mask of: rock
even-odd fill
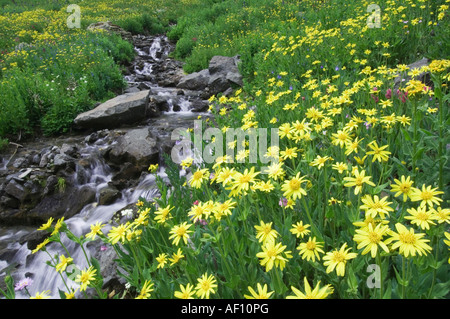
[[[92,31],[103,30],[107,32],[114,33],[120,35],[123,39],[133,43],[133,37],[131,33],[125,30],[119,26],[114,24],[109,21],[105,21],[107,22],[100,22],[94,23],[88,26],[87,30]]]
[[[241,58],[238,55],[233,57],[219,56],[215,56],[211,58],[208,69],[206,69],[183,76],[175,87],[192,90],[202,90],[210,96],[226,91],[234,85],[243,86],[243,78],[239,71],[238,65]]]
[[[121,196],[121,194],[115,187],[111,186],[108,186],[103,188],[99,191],[99,195],[98,204],[101,205],[107,205],[111,204]]]
[[[34,250],[37,246],[39,244],[43,242],[46,238],[50,236],[49,232],[36,230],[21,237],[18,239],[20,245],[27,243],[27,248],[30,250]]]
[[[64,154],[71,157],[77,157],[78,153],[78,149],[77,146],[65,143],[61,146],[60,150],[60,154]]]
[[[82,128],[110,128],[119,126],[122,124],[130,124],[145,120],[148,100],[148,90],[144,90],[136,93],[127,93],[116,97],[101,104],[92,110],[79,114],[74,121],[75,125]]]
[[[47,221],[51,217],[58,219],[62,217],[68,219],[81,211],[83,207],[90,203],[95,202],[96,196],[96,191],[88,185],[84,185],[79,188],[67,188],[65,192],[56,192],[49,196],[44,197],[41,202],[28,212],[23,212],[21,218],[30,225],[41,224]]]
[[[19,200],[13,197],[7,196],[3,196],[1,197],[0,198],[0,205],[6,208],[11,208],[15,209],[19,208],[20,204]]]
[[[55,170],[56,169],[57,170],[66,168],[69,164],[74,162],[75,160],[75,159],[65,154],[56,154],[53,160],[53,165]]]
[[[9,195],[15,198],[21,202],[25,201],[29,195],[29,190],[28,190],[21,184],[14,179],[12,179],[7,185],[5,189],[5,192]]]
[[[128,131],[117,139],[117,143],[113,145],[107,155],[108,159],[115,164],[121,164],[125,162],[129,162],[138,167],[143,168],[148,168],[148,165],[157,163],[158,153],[158,149],[156,143],[156,138],[151,133],[149,127],[134,129]]]
[[[402,83],[406,84],[410,79],[411,81],[411,77],[406,74],[398,74],[398,75],[394,80],[394,92],[396,92],[402,85]],[[422,59],[408,65],[409,69],[408,72],[414,69],[419,69],[422,67],[429,65],[430,61],[426,58],[422,58]],[[422,73],[415,77],[415,79],[420,81],[427,85],[431,86],[433,84],[430,80],[430,73],[428,72],[422,72]]]
[[[44,195],[49,195],[53,193],[58,183],[58,177],[54,175],[52,175],[48,177],[46,181],[46,185],[43,192]]]
[[[208,86],[210,79],[210,75],[209,71],[206,69],[201,71],[192,73],[182,77],[179,82],[177,86],[179,88],[181,88],[191,90],[201,90]]]

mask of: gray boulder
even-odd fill
[[[203,90],[207,92],[209,96],[224,92],[231,88],[234,85],[239,86],[243,86],[243,79],[238,67],[240,59],[238,55],[233,57],[219,56],[214,56],[210,61],[208,69],[206,69],[183,76],[178,83],[176,87],[191,90]]]
[[[403,72],[396,75],[398,76],[394,79],[394,91],[396,92],[401,86],[405,86],[406,83],[411,80],[411,76],[407,75],[408,72],[429,65],[430,61],[426,58],[422,58],[422,59],[408,65],[409,69],[407,72]],[[432,85],[432,83],[430,83],[430,76],[429,72],[422,72],[422,73],[415,77],[415,79],[420,81],[427,85]]]
[[[119,164],[129,162],[138,167],[145,168],[152,164],[157,163],[158,157],[158,149],[156,139],[150,131],[149,127],[134,129],[128,131],[117,139],[117,143],[113,145],[107,155],[109,161],[115,164]]]
[[[75,125],[82,128],[109,128],[116,127],[122,124],[130,124],[138,122],[142,120],[146,117],[149,90],[147,90],[120,95],[101,104],[89,111],[79,114],[74,121]]]

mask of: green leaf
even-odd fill
[[[409,134],[405,129],[401,128],[401,130],[404,136],[407,141],[411,141],[411,138]]]

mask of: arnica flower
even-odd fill
[[[235,208],[235,207],[237,203],[235,202],[231,199],[230,199],[222,203],[219,203],[221,202],[216,203],[215,207],[213,211],[214,215],[214,218],[219,221],[220,221],[223,216],[228,216],[232,215],[231,209]]]
[[[172,258],[169,258],[170,263],[171,262],[170,266],[172,266],[177,263],[178,263],[179,260],[185,256],[182,253],[182,251],[179,247],[177,251],[177,252],[172,254]]]
[[[260,262],[261,266],[265,266],[265,271],[267,272],[271,270],[274,266],[278,267],[282,270],[285,266],[286,261],[289,261],[281,255],[287,246],[283,246],[282,243],[275,243],[275,241],[267,241],[262,247],[263,251],[256,254],[256,257],[261,258]]]
[[[36,293],[35,296],[30,297],[30,299],[49,299],[50,297],[50,295],[51,291],[49,290],[45,290],[47,291],[44,291],[40,293]]]
[[[80,287],[80,291],[85,291],[90,283],[95,280],[95,277],[97,270],[92,267],[94,266],[90,266],[87,270],[82,270],[80,275],[79,273],[74,281],[77,282],[81,283]]]
[[[308,165],[312,166],[316,166],[319,170],[325,165],[326,161],[331,159],[332,158],[328,156],[322,157],[318,155],[317,155],[316,159],[315,159]]]
[[[286,297],[286,299],[324,299],[333,293],[334,291],[333,287],[329,284],[322,287],[320,287],[320,280],[317,284],[313,290],[311,290],[311,286],[310,286],[306,277],[304,277],[304,289],[305,289],[304,293],[302,292],[298,289],[292,286],[291,287],[291,288],[295,295],[291,295]]]
[[[168,219],[172,218],[170,211],[175,208],[170,206],[172,205],[168,205],[167,207],[163,208],[159,207],[155,212],[155,216],[156,215],[154,219],[157,223],[164,224]]]
[[[171,242],[175,245],[178,245],[180,240],[182,239],[186,245],[189,237],[189,233],[192,233],[193,231],[188,229],[193,225],[191,224],[187,225],[187,222],[183,222],[182,224],[176,225],[168,232],[172,235],[168,238],[174,240]]]
[[[345,268],[347,261],[351,259],[356,258],[357,253],[351,253],[348,251],[352,248],[346,248],[348,243],[344,243],[342,247],[338,251],[337,249],[333,251],[327,253],[323,258],[324,262],[324,266],[327,266],[326,273],[329,273],[336,269],[337,276],[345,276]]]
[[[150,298],[151,294],[151,292],[155,289],[151,288],[155,285],[150,281],[152,280],[146,280],[139,294],[136,298],[137,299],[146,299]]]
[[[410,196],[412,202],[420,201],[420,206],[422,207],[426,205],[428,205],[431,209],[435,203],[438,206],[440,206],[440,202],[442,202],[442,199],[435,196],[439,195],[444,193],[442,191],[438,191],[437,188],[431,188],[431,186],[426,186],[424,185],[426,184],[422,185],[422,189],[414,188],[411,197]]]
[[[47,222],[45,223],[39,228],[36,230],[46,230],[50,228],[52,223],[53,223],[54,219],[55,218],[51,217],[47,220]]]
[[[322,250],[324,242],[318,242],[316,241],[316,237],[313,238],[309,237],[308,241],[303,243],[300,243],[298,247],[297,246],[297,250],[299,250],[299,255],[301,255],[302,259],[306,259],[307,261],[311,260],[315,263],[316,257],[319,261],[320,259],[319,253],[324,253],[324,251]]]
[[[108,236],[110,243],[114,245],[115,244],[120,241],[122,243],[124,243],[126,238],[127,232],[130,227],[130,226],[127,222],[126,224],[122,224],[116,227],[112,227],[108,234]]]
[[[446,239],[443,240],[446,245],[450,247],[450,237],[450,233],[448,232],[444,232],[444,234],[446,238]],[[450,258],[449,256],[448,262],[450,265]],[[449,252],[450,250],[450,249],[449,247]]]
[[[393,202],[388,202],[387,200],[387,196],[382,198],[381,201],[377,195],[374,195],[373,198],[369,195],[365,195],[361,200],[364,204],[360,206],[360,209],[364,210],[367,216],[368,215],[369,215],[374,218],[378,215],[383,219],[384,219],[385,215],[389,216],[389,212],[391,212],[395,210],[389,206]]]
[[[247,299],[269,299],[274,292],[274,291],[269,292],[267,291],[268,289],[267,284],[263,284],[265,285],[263,286],[259,283],[257,283],[257,292],[250,286],[249,285],[248,289],[251,295],[244,294],[244,298]]]
[[[69,257],[65,257],[64,255],[60,255],[59,257],[60,261],[61,262],[57,264],[55,268],[58,272],[62,273],[67,267],[69,265],[73,262],[73,258]]]
[[[354,194],[357,195],[361,192],[363,185],[363,184],[367,184],[371,186],[375,186],[375,184],[374,183],[370,181],[371,177],[372,176],[365,176],[365,172],[363,169],[360,173],[358,169],[355,169],[353,173],[354,177],[344,177],[344,181],[346,181],[347,182],[343,185],[346,187],[351,187],[356,186],[354,190]]]
[[[204,180],[208,180],[209,176],[209,172],[207,168],[203,169],[202,169],[195,171],[189,181],[190,185],[191,186],[198,189],[199,188],[200,188]]]
[[[165,264],[169,261],[167,259],[167,254],[163,253],[162,253],[157,256],[159,257],[156,257],[157,263],[158,261],[157,269],[160,268],[164,268]]]
[[[41,250],[45,251],[45,246],[50,242],[49,238],[46,238],[42,243],[38,244],[34,250],[32,250],[32,254],[33,254]]]
[[[264,223],[263,221],[260,221],[260,225],[256,225],[254,226],[257,232],[256,237],[259,241],[260,242],[265,243],[268,241],[272,241],[276,239],[276,237],[280,234],[274,229],[272,229],[272,222],[268,223]]]
[[[285,174],[285,170],[282,168],[283,164],[284,163],[274,163],[269,166],[266,169],[265,173],[267,173],[269,177],[276,181],[280,179],[281,180],[283,179]]]
[[[220,171],[217,172],[215,182],[218,183],[222,183],[222,187],[223,185],[224,187],[232,181],[233,177],[236,172],[234,168],[224,167],[225,168],[221,168]]]
[[[198,282],[196,288],[196,295],[202,299],[209,299],[211,293],[215,294],[217,286],[216,281],[216,280],[213,275],[209,275],[209,277],[207,273],[205,273],[201,276],[202,277],[197,279]]]
[[[301,189],[301,184],[306,181],[307,181],[305,176],[300,177],[300,172],[298,172],[294,178],[293,176],[290,180],[286,180],[282,186],[282,191],[284,191],[283,196],[287,198],[291,198],[295,201],[298,197],[300,199],[303,195],[307,195],[306,191],[302,188]]]
[[[426,243],[430,241],[428,239],[424,239],[425,233],[418,233],[416,234],[412,228],[408,230],[405,226],[398,222],[395,226],[397,232],[391,231],[391,236],[386,242],[386,244],[390,244],[392,241],[396,241],[392,245],[391,249],[394,250],[398,248],[400,254],[407,258],[409,256],[416,256],[416,254],[423,255],[421,254],[427,255],[425,254],[433,249]]]
[[[204,214],[206,219],[208,215],[209,217],[208,206],[208,205],[209,204],[200,202],[195,205],[191,207],[190,212],[189,210],[188,215],[194,223],[198,221],[203,219],[204,216]]]
[[[388,160],[389,158],[389,154],[391,154],[391,152],[384,150],[390,145],[386,145],[379,147],[375,140],[367,145],[373,150],[371,151],[366,152],[367,155],[373,155],[372,162],[376,160],[380,162],[384,162]]]
[[[407,212],[411,215],[409,216],[405,216],[405,219],[411,220],[411,224],[415,224],[423,230],[428,230],[430,229],[430,225],[434,225],[437,224],[433,221],[435,217],[432,209],[428,210],[426,206],[424,206],[422,207],[407,209]]]
[[[406,202],[406,201],[411,195],[413,190],[412,185],[414,182],[410,180],[410,176],[406,177],[402,175],[400,179],[401,180],[395,179],[394,180],[395,184],[391,184],[391,192],[395,192],[394,196],[396,197],[404,195],[403,196],[403,201]]]
[[[236,172],[233,177],[233,181],[231,183],[231,189],[230,196],[241,194],[241,192],[244,192],[244,194],[249,190],[250,186],[250,184],[253,184],[257,181],[255,180],[256,176],[260,174],[260,172],[255,172],[255,167],[251,167],[251,170],[245,169],[244,173]]]
[[[195,294],[194,286],[192,284],[188,283],[185,287],[181,284],[180,285],[180,291],[176,291],[174,292],[174,296],[179,299],[194,299],[193,297]]]
[[[104,226],[105,225],[100,223],[102,222],[98,222],[96,223],[91,225],[90,227],[91,231],[84,236],[87,238],[92,240],[96,240],[95,239],[97,235],[101,235],[103,234],[101,230]]]
[[[357,249],[364,249],[361,254],[364,255],[370,252],[372,259],[376,257],[378,250],[378,246],[382,248],[386,253],[389,253],[389,250],[386,244],[382,239],[389,231],[388,225],[379,224],[374,227],[370,223],[367,228],[359,229],[355,230],[356,234],[354,235],[353,240],[358,243]]]
[[[291,233],[295,235],[296,235],[297,238],[302,238],[306,235],[310,233],[310,231],[308,228],[311,226],[307,224],[303,225],[303,222],[301,221],[294,224],[292,224],[292,228],[290,230]]]
[[[444,208],[439,207],[436,209],[432,209],[434,216],[435,219],[439,224],[444,223],[450,224],[450,209],[448,208],[442,209]]]

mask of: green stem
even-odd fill
[[[418,144],[417,137],[418,122],[417,119],[417,101],[414,101],[413,104],[413,145],[412,160],[413,180],[416,181],[416,162],[417,144]]]
[[[379,267],[380,271],[380,299],[383,299],[383,276],[382,269],[381,256],[380,251],[378,251],[376,257],[376,262]]]

